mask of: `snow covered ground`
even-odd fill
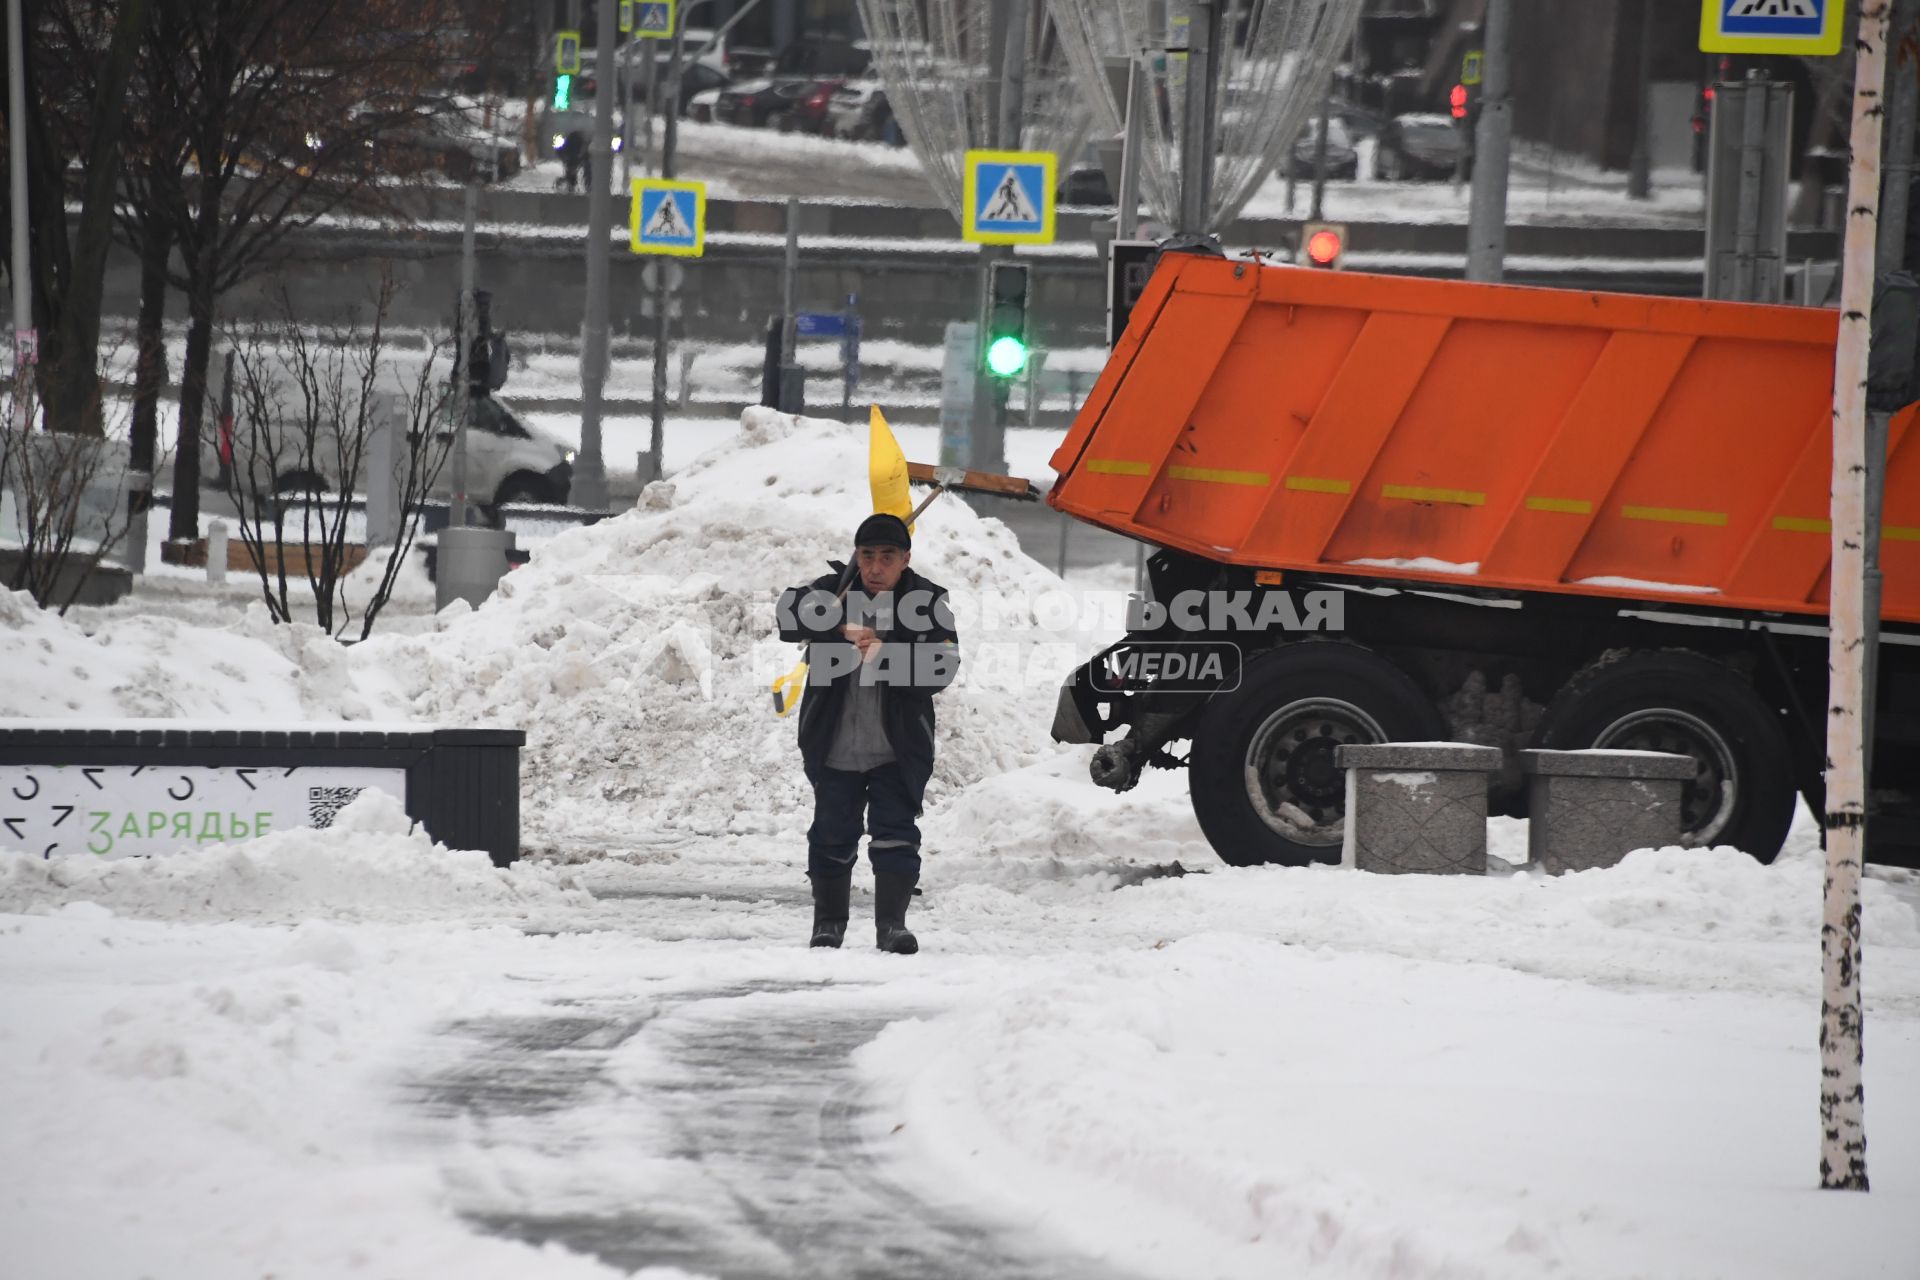
[[[1116,626],[1114,574],[1066,585],[1021,554],[1006,528],[944,498],[917,527],[915,565],[954,589],[968,666],[940,704],[940,765],[929,798],[919,957],[879,956],[857,919],[844,953],[805,950],[804,829],[809,815],[788,721],[772,716],[765,687],[796,655],[771,637],[770,595],[838,554],[864,494],[864,431],[751,411],[732,441],[648,492],[634,512],[547,541],[492,601],[350,647],[225,606],[141,616],[140,601],[56,619],[0,596],[0,716],[374,719],[524,727],[525,861],[508,871],[432,845],[378,797],[362,797],[334,827],[139,861],[0,859],[0,1218],[9,1275],[80,1277],[787,1275],[1250,1276],[1911,1276],[1920,1249],[1920,882],[1878,871],[1865,884],[1868,1195],[1816,1191],[1819,859],[1810,821],[1771,868],[1731,851],[1641,851],[1614,869],[1548,880],[1524,868],[1525,824],[1498,820],[1486,878],[1378,878],[1335,869],[1227,869],[1204,846],[1176,774],[1113,797],[1085,780],[1085,753],[1046,740],[1057,679]]]

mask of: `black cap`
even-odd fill
[[[907,525],[900,517],[886,513],[874,513],[861,522],[855,536],[855,546],[893,546],[905,550],[911,550],[911,538]]]

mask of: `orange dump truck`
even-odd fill
[[[1833,312],[1325,272],[1189,253],[1164,254],[1120,342],[1056,455],[1053,507],[1158,548],[1128,636],[1077,670],[1063,689],[1053,732],[1062,741],[1097,742],[1095,780],[1124,791],[1146,766],[1186,767],[1198,822],[1228,863],[1333,861],[1344,833],[1344,779],[1332,756],[1339,743],[1454,739],[1508,749],[1492,798],[1496,812],[1525,813],[1514,752],[1527,746],[1684,751],[1699,763],[1684,805],[1688,841],[1736,846],[1769,861],[1783,844],[1798,793],[1822,812]],[[1920,849],[1920,456],[1912,405],[1893,417],[1882,526],[1882,619],[1869,835],[1872,857],[1909,862]]]

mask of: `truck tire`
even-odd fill
[[[1720,662],[1685,651],[1637,651],[1605,657],[1575,674],[1558,692],[1535,729],[1534,747],[1555,750],[1605,749],[1670,751],[1694,756],[1698,771],[1683,793],[1683,843],[1692,846],[1728,845],[1741,849],[1763,863],[1772,863],[1784,841],[1793,815],[1796,792],[1788,741],[1778,718],[1746,680]]]
[[[1442,740],[1447,730],[1439,711],[1408,675],[1386,659],[1350,642],[1301,640],[1247,660],[1240,688],[1216,695],[1206,704],[1194,733],[1188,767],[1190,794],[1197,820],[1217,854],[1231,866],[1339,862],[1345,822],[1345,777],[1335,764],[1333,748],[1341,744]]]

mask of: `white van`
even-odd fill
[[[493,509],[507,503],[563,504],[568,500],[575,450],[569,443],[528,422],[503,401],[491,396],[475,400],[473,422],[467,434],[467,489],[470,500]],[[342,483],[337,471],[337,447],[322,441],[311,464],[302,457],[298,441],[281,441],[273,459],[256,463],[261,484],[283,494],[317,488],[334,492]],[[436,430],[436,445],[448,450],[432,491],[435,498],[450,498],[453,436],[450,416],[455,402],[450,395],[443,403],[443,415]],[[235,468],[244,468],[251,439],[244,426],[236,426],[233,443]],[[201,460],[202,475],[211,484],[220,467],[217,446],[209,439]],[[351,478],[352,489],[364,489],[364,459],[360,474]]]

